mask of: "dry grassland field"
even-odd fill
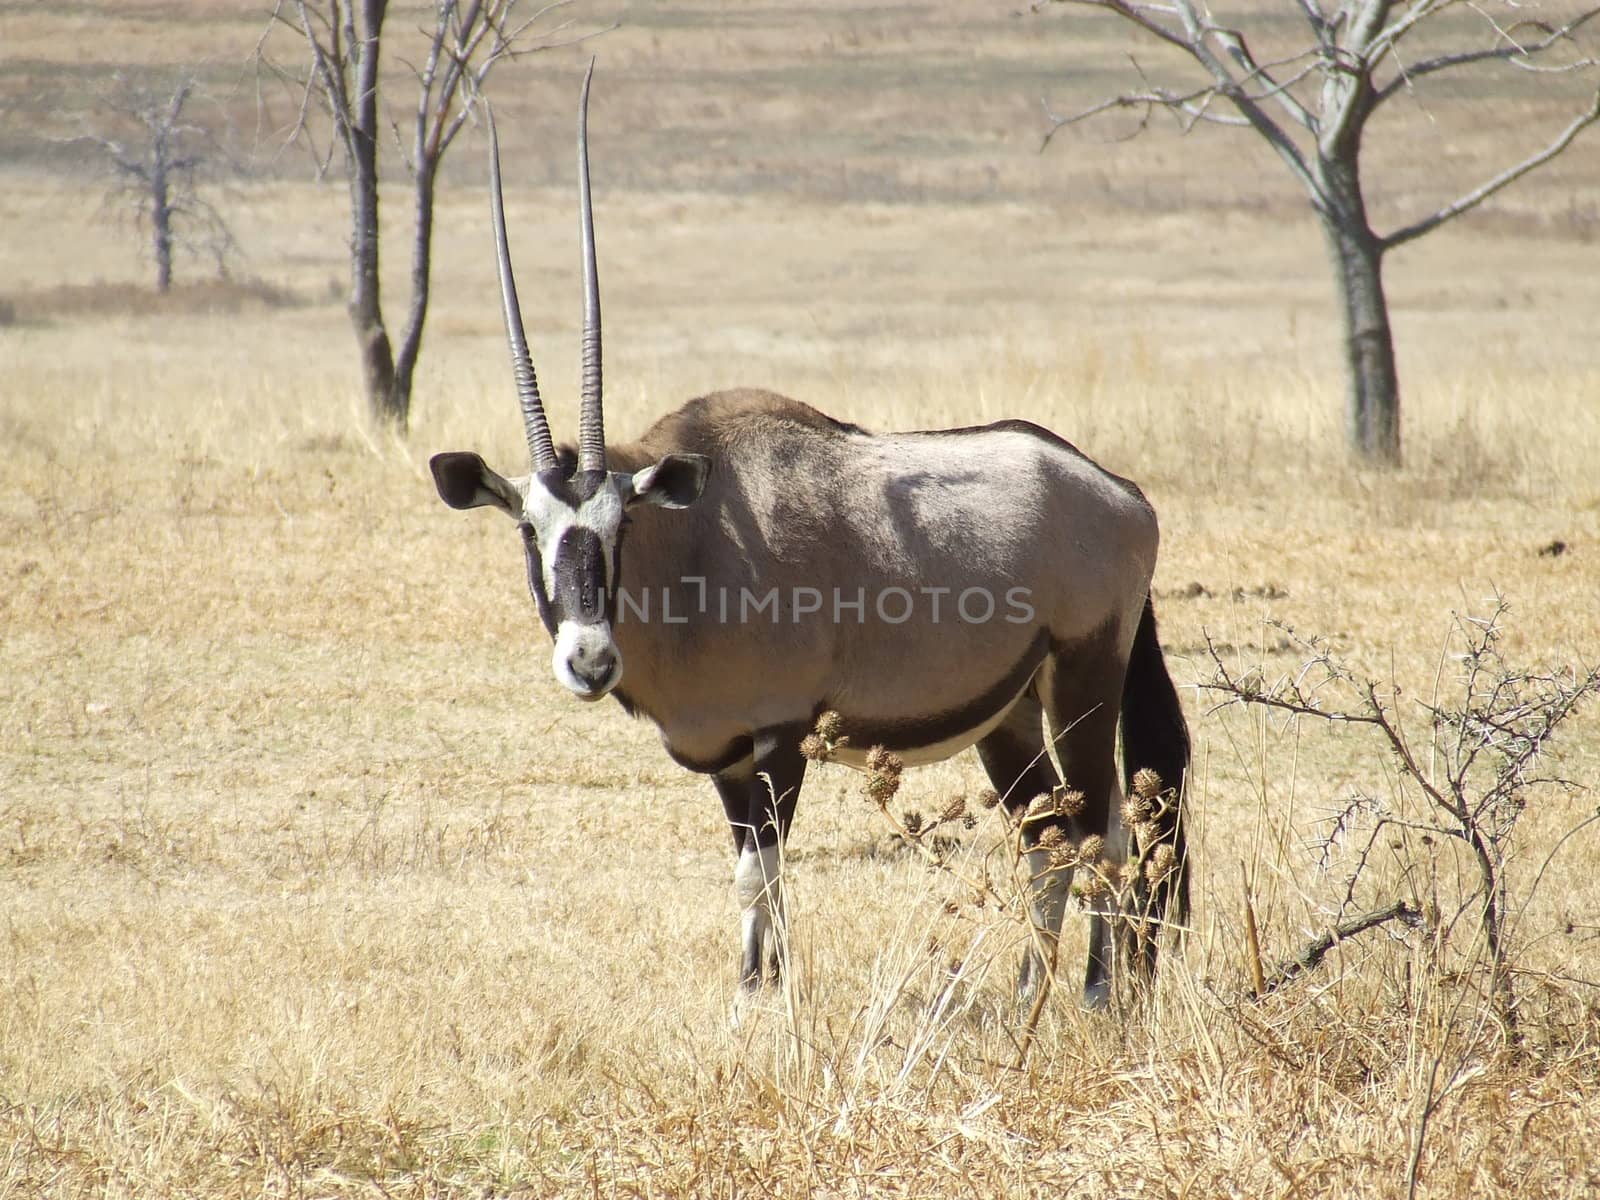
[[[1243,133],[1087,125],[1039,155],[1043,107],[1078,108],[1170,62],[1102,20],[1011,3],[574,5],[578,29],[620,25],[589,44],[520,59],[493,77],[526,321],[558,436],[573,436],[580,310],[571,127],[583,62],[599,54],[591,122],[611,435],[628,437],[686,398],[729,385],[768,386],[875,429],[919,428],[1028,417],[1143,485],[1163,521],[1156,610],[1194,737],[1192,928],[1142,1007],[1120,1020],[1079,1010],[1085,919],[1070,915],[1059,986],[1030,1031],[1012,989],[1028,934],[1003,878],[980,906],[962,878],[1005,859],[994,814],[939,844],[953,869],[931,870],[843,767],[812,768],[787,856],[792,935],[789,981],[735,1016],[737,919],[726,828],[710,783],[673,765],[650,727],[558,687],[510,524],[440,505],[425,464],[433,451],[472,448],[513,472],[524,454],[495,292],[480,133],[463,138],[440,185],[434,298],[408,438],[368,427],[343,300],[346,190],[276,142],[294,107],[247,66],[267,5],[238,0],[0,2],[0,1189],[0,1197],[761,1196],[1579,1197],[1600,1190],[1600,881],[1600,726],[1592,709],[1565,721],[1536,772],[1575,785],[1532,790],[1503,851],[1515,1030],[1497,1018],[1472,928],[1473,864],[1372,731],[1218,704],[1207,638],[1231,671],[1270,686],[1303,670],[1291,626],[1383,686],[1425,772],[1442,771],[1421,705],[1458,705],[1462,621],[1509,601],[1499,648],[1513,668],[1563,670],[1600,661],[1600,131],[1478,213],[1397,252],[1387,266],[1405,395],[1406,465],[1367,473],[1344,459],[1334,303],[1317,226],[1278,162]],[[255,170],[217,195],[243,250],[229,283],[182,259],[174,294],[158,302],[134,235],[108,220],[82,157],[68,146],[112,75],[195,65]],[[1433,91],[1374,132],[1367,165],[1380,229],[1446,201],[1561,127],[1593,86],[1512,72]],[[1422,914],[1343,940],[1313,972],[1253,1000],[1248,910],[1268,971],[1343,918],[1403,899]],[[973,805],[987,781],[973,754],[909,773],[890,814]],[[392,15],[390,103],[401,109],[416,5]],[[398,172],[384,211],[397,234],[409,216]],[[405,289],[400,240],[385,260],[397,312]],[[1292,5],[1239,0],[1288,23]]]

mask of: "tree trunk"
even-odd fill
[[[412,258],[410,304],[396,359],[391,395],[391,406],[395,423],[404,431],[408,421],[414,369],[419,356],[429,300],[432,232],[436,163],[419,157],[415,182],[415,216]]]
[[[157,278],[157,293],[166,294],[171,287],[173,239],[171,221],[172,213],[169,198],[169,188],[165,167],[159,156],[153,164],[150,177],[151,191],[151,206],[150,213]]]
[[[355,86],[351,107],[351,163],[350,182],[352,202],[351,260],[352,282],[348,309],[358,346],[370,416],[375,423],[404,426],[404,410],[397,414],[393,407],[394,358],[381,307],[380,268],[379,184],[377,162],[378,114],[377,94],[380,35],[386,9],[385,0],[364,0],[359,5],[361,42],[350,47],[355,63]]]
[[[394,376],[393,355],[381,308],[379,261],[378,189],[373,139],[367,134],[357,133],[357,167],[352,175],[351,290],[348,310],[357,342],[363,371],[363,381],[370,414],[375,422],[391,421],[390,400]]]
[[[1324,185],[1331,202],[1319,211],[1336,281],[1342,317],[1346,380],[1346,434],[1348,447],[1358,458],[1374,466],[1398,466],[1401,460],[1400,399],[1393,341],[1382,279],[1383,245],[1368,224],[1354,157],[1347,163],[1321,163]]]

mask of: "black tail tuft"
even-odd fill
[[[1123,691],[1121,719],[1125,787],[1131,794],[1134,774],[1147,768],[1159,774],[1163,794],[1171,793],[1158,821],[1161,841],[1170,844],[1176,856],[1176,868],[1154,888],[1149,900],[1150,915],[1158,921],[1169,916],[1177,925],[1187,921],[1189,910],[1189,868],[1183,818],[1184,791],[1190,760],[1190,743],[1186,721],[1159,644],[1152,600],[1148,595],[1134,642]]]

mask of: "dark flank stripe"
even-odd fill
[[[855,717],[840,709],[844,730],[855,746],[862,748],[880,745],[895,751],[915,750],[957,738],[977,728],[1009,706],[1042,664],[1049,647],[1048,631],[1040,629],[1028,649],[998,682],[978,697],[956,708],[934,713],[875,721]],[[837,707],[825,702],[817,713]]]
[[[753,750],[753,739],[747,737],[735,739],[713,756],[709,758],[691,758],[677,751],[669,744],[666,749],[670,757],[680,766],[695,773],[706,774],[717,774],[727,770],[751,757]],[[631,712],[631,705],[624,698],[623,705]]]

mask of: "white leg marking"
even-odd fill
[[[782,917],[780,866],[780,848],[773,845],[754,850],[747,848],[741,852],[735,871],[735,891],[742,910],[742,932],[743,962],[764,964],[763,952],[771,935],[781,935]]]

